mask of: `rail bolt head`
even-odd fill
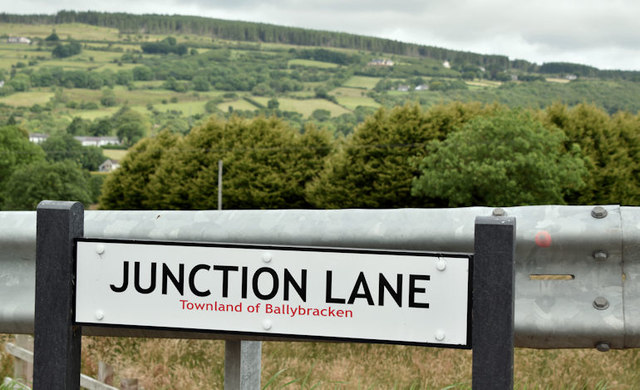
[[[592,209],[591,214],[593,218],[600,219],[605,218],[608,214],[607,210],[603,207],[599,206],[597,206]]]
[[[492,212],[492,215],[498,217],[504,216],[506,215],[506,211],[504,209],[500,208],[494,208]]]
[[[608,352],[610,349],[610,344],[606,342],[600,342],[596,344],[596,349],[601,352]]]
[[[598,310],[604,310],[608,308],[609,307],[609,303],[607,299],[603,297],[599,296],[594,299],[593,304],[594,308],[596,308]]]

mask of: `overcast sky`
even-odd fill
[[[85,0],[0,0],[0,11],[8,13],[54,13],[61,9],[118,12],[195,15],[234,20],[254,21],[282,25],[353,33],[485,54],[501,54],[513,59],[524,59],[538,63],[560,61],[583,63],[603,69],[640,70],[640,1],[635,0],[349,0],[113,0],[89,3]]]

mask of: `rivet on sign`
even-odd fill
[[[610,344],[606,342],[600,342],[596,344],[596,349],[601,352],[608,352],[610,349]]]
[[[102,255],[105,251],[105,248],[103,244],[98,244],[96,247],[96,252],[98,255]]]
[[[495,208],[494,210],[493,208],[492,215],[495,216],[504,216],[506,215],[506,211],[504,209],[500,208]]]
[[[96,319],[98,320],[102,320],[104,318],[104,314],[103,311],[99,310],[97,310],[95,314]]]
[[[268,263],[272,260],[272,254],[268,252],[266,252],[262,254],[262,258],[263,262]]]
[[[447,265],[445,260],[440,258],[439,258],[436,263],[436,267],[439,271],[443,271],[445,270]]]
[[[599,296],[593,301],[593,307],[599,310],[604,310],[608,308],[609,307],[609,303],[607,299],[603,297]]]
[[[443,341],[445,339],[445,335],[444,331],[440,330],[437,330],[435,336],[436,340],[439,341]]]
[[[272,322],[270,320],[266,319],[262,321],[262,325],[263,329],[268,330],[270,330],[272,326]]]
[[[608,254],[606,251],[602,250],[597,250],[599,251],[595,251],[593,254],[594,259],[598,261],[604,261],[608,259]]]
[[[607,210],[604,208],[600,206],[597,206],[592,209],[591,214],[593,218],[600,219],[605,218],[608,214]]]

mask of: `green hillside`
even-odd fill
[[[148,124],[147,135],[165,128],[184,134],[211,115],[253,117],[257,115],[274,115],[284,118],[300,130],[310,121],[337,134],[348,134],[369,114],[381,106],[392,107],[415,101],[425,108],[450,101],[501,103],[511,107],[542,108],[558,102],[573,106],[580,103],[595,104],[611,114],[621,110],[634,113],[640,111],[640,72],[622,71],[603,71],[580,64],[552,63],[539,65],[520,60],[509,61],[507,57],[463,52],[348,34],[185,16],[139,15],[65,11],[54,15],[20,15],[0,14],[0,121],[14,121],[30,132],[53,133],[63,131],[77,118],[79,134],[114,134],[118,129],[108,128],[102,118],[111,118],[119,112],[131,110],[141,115]],[[27,38],[31,43],[10,43],[10,38]]]

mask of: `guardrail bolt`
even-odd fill
[[[608,254],[606,251],[602,250],[598,250],[593,253],[593,256],[596,261],[604,261],[608,259]]]
[[[603,297],[599,296],[593,301],[593,306],[598,310],[604,310],[608,308],[609,307],[609,303],[607,299]]]
[[[506,215],[506,211],[504,209],[500,208],[494,208],[491,215],[499,217],[504,216]]]
[[[610,344],[606,342],[600,342],[596,344],[596,349],[601,352],[608,352],[610,349]]]
[[[597,206],[592,209],[591,214],[593,218],[600,219],[605,218],[608,214],[607,210],[604,208],[600,206]]]

